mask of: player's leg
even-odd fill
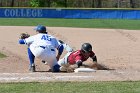
[[[30,70],[33,72],[35,72],[35,65],[34,60],[36,57],[40,57],[40,56],[44,51],[45,50],[40,47],[34,47],[33,45],[29,45],[31,46],[28,48],[28,53],[30,61]]]
[[[67,71],[67,69],[69,66],[69,64],[67,60],[69,55],[72,53],[70,52],[66,54],[63,58],[58,61],[58,63],[61,67],[60,66],[60,71],[65,72],[63,71]]]
[[[60,66],[57,62],[57,61],[56,59],[56,63],[53,67],[52,65],[51,71],[54,72],[60,72]]]
[[[60,66],[58,65],[56,57],[56,53],[55,49],[51,47],[52,48],[46,47],[47,48],[43,50],[45,51],[40,57],[43,61],[47,62],[47,64],[51,69],[52,72],[59,72],[59,70]]]
[[[29,70],[33,72],[35,72],[35,66],[34,61],[35,57],[31,51],[29,47],[28,49],[28,55],[30,63],[30,69]]]
[[[47,61],[47,62],[50,67],[52,72],[59,72],[60,70],[60,66],[57,61],[56,56],[50,56],[52,57],[48,57],[52,59]]]

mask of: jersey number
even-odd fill
[[[51,41],[51,40],[50,36],[46,35],[43,35],[41,39],[42,40],[46,40]]]

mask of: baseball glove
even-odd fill
[[[31,36],[27,33],[21,33],[20,35],[20,39],[24,39],[29,37]]]

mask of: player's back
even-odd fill
[[[50,46],[48,45],[55,47],[53,48],[57,48],[59,45],[55,37],[52,36],[47,34],[39,33],[39,34],[29,37],[30,38],[26,40],[27,44],[29,41],[31,43],[32,41],[32,45],[35,46],[45,46],[43,47],[48,46]]]

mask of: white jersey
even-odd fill
[[[28,37],[30,38],[25,39],[25,43],[28,45],[30,45],[30,44],[34,46],[34,47],[43,46],[45,47],[49,45],[53,46],[54,48],[58,48],[59,44],[56,39],[56,38],[50,35],[46,34],[39,33],[39,34],[32,36]]]

